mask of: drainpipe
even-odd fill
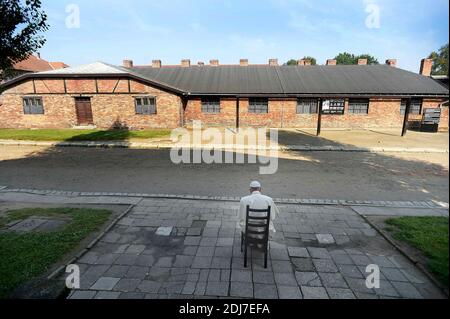
[[[239,96],[236,96],[236,130],[238,133],[239,129],[239,106],[240,100]]]

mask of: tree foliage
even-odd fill
[[[348,65],[353,65],[358,63],[358,59],[367,59],[367,64],[372,65],[379,64],[379,61],[373,56],[369,54],[363,54],[357,55],[346,52],[342,52],[344,53],[340,53],[335,57],[337,64]]]
[[[47,15],[41,9],[41,0],[0,0],[0,70],[6,73],[9,71],[14,63],[25,59],[31,54],[36,51],[44,45],[45,41],[41,33],[48,30]]]
[[[449,45],[447,42],[447,44],[441,47],[438,51],[439,52],[432,52],[429,56],[430,59],[433,59],[432,75],[448,75],[449,53]]]
[[[317,62],[316,58],[315,58],[311,56],[306,56],[302,59],[306,60],[310,60],[311,61],[311,65],[316,65],[317,63]]]
[[[309,60],[311,61],[311,65],[316,65],[317,63],[317,62],[316,58],[310,56],[306,56],[302,58],[305,60]],[[284,65],[291,65],[295,66],[298,65],[298,60],[292,59],[291,59],[284,63]]]
[[[298,64],[297,61],[298,60],[292,59],[291,59],[287,61],[284,65],[294,66]]]

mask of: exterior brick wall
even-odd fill
[[[268,113],[251,113],[248,111],[249,107],[249,99],[244,98],[240,99],[239,106],[239,120],[240,126],[244,127],[248,126],[263,127],[281,127],[281,120],[282,108],[284,101],[276,99],[269,99],[268,104]]]
[[[201,99],[199,98],[189,100],[186,107],[184,116],[185,118],[185,126],[191,126],[193,120],[198,120],[202,121],[202,125],[209,126],[234,127],[236,124],[236,99],[230,99],[222,98],[220,102],[220,113],[203,113],[201,107]]]
[[[343,128],[358,129],[381,128],[394,128],[401,127],[403,122],[403,117],[400,112],[401,99],[371,99],[369,103],[368,114],[353,114],[349,113],[349,99],[345,99],[344,115],[322,115],[322,128]]]
[[[343,115],[322,115],[322,128],[327,129],[359,129],[382,128],[401,128],[403,123],[404,116],[400,112],[401,99],[395,98],[371,98],[369,104],[369,109],[368,114],[350,114],[348,110],[349,108],[349,99],[346,99],[344,113]],[[297,99],[269,99],[269,113],[256,114],[248,112],[248,99],[241,98],[239,105],[239,126],[244,127],[249,126],[295,128],[317,128],[318,114],[296,114],[297,103]],[[193,120],[201,120],[203,125],[210,126],[234,126],[236,122],[235,114],[236,110],[236,99],[221,100],[221,114],[206,114],[201,112],[201,99],[189,100],[185,113],[186,123],[189,127]],[[438,107],[442,100],[423,100],[423,108],[430,107]],[[448,108],[444,107],[440,127],[448,127]],[[422,115],[409,115],[409,121],[421,120]]]
[[[119,123],[125,125],[131,129],[167,128],[174,128],[180,126],[180,118],[181,100],[178,96],[132,80],[128,83],[128,79],[98,79],[96,84],[95,79],[67,79],[65,85],[63,80],[55,79],[36,79],[34,83],[30,80],[10,88],[1,94],[0,117],[0,127],[5,128],[69,128],[77,125],[77,120],[75,106],[75,97],[80,96],[90,97],[94,124],[99,128],[110,128]],[[153,95],[156,99],[157,114],[147,115],[141,115],[135,114],[135,96]],[[23,96],[42,96],[44,108],[44,114],[23,114]],[[129,93],[129,85],[132,93]],[[64,94],[66,88],[68,93]]]
[[[11,94],[5,94],[2,100],[2,104],[0,107],[0,128],[69,128],[75,126],[77,122],[75,111],[75,105],[74,100],[70,95],[62,94],[38,95],[42,97],[44,106],[44,114],[23,114],[23,103],[22,99],[23,95]],[[27,96],[33,96],[33,94],[27,94]]]
[[[28,80],[10,88],[0,96],[0,128],[68,128],[77,126],[77,121],[74,98],[78,96],[90,96],[94,123],[99,128],[110,128],[119,123],[132,129],[173,128],[180,126],[181,121],[182,103],[179,96],[134,80],[112,78],[106,79],[66,79],[65,83],[60,79],[42,79]],[[397,98],[371,98],[368,115],[348,113],[349,100],[346,99],[344,115],[322,115],[322,129],[332,129],[402,128],[403,117],[400,113],[401,100]],[[269,98],[269,113],[248,113],[249,98],[239,98],[239,123],[240,127],[253,126],[259,127],[308,128],[316,128],[318,114],[296,114],[297,101],[295,98]],[[236,98],[221,98],[221,106],[220,113],[202,113],[200,98],[192,98],[187,103],[184,112],[184,124],[190,126],[193,120],[201,120],[203,125],[208,126],[235,127],[236,123]],[[149,95],[156,97],[157,115],[135,115],[135,97]],[[44,107],[44,114],[23,114],[22,96],[42,96]],[[442,99],[424,99],[422,109],[439,107],[443,101]],[[440,130],[448,130],[448,107],[442,107]],[[420,120],[423,115],[410,115],[410,121]]]
[[[443,106],[441,109],[441,117],[439,125],[439,130],[442,131],[448,131],[449,129],[449,107],[447,106]]]
[[[285,128],[317,128],[318,114],[297,114],[297,99],[292,99],[284,102],[282,125]]]

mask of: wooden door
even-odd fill
[[[93,118],[90,98],[86,97],[81,97],[79,98],[75,98],[75,104],[77,117],[78,125],[88,125],[93,124]]]

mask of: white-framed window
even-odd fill
[[[201,111],[204,113],[220,113],[220,98],[216,97],[209,97],[205,98],[202,98],[201,101]]]
[[[23,108],[24,114],[44,114],[44,110],[42,97],[24,97],[23,100]]]
[[[249,101],[249,105],[248,109],[249,113],[268,113],[268,99],[266,98],[250,98]]]
[[[415,98],[411,99],[411,102],[409,114],[414,114],[418,115],[421,114],[422,108],[422,99],[420,98]],[[407,99],[402,99],[401,102],[400,110],[400,114],[404,115],[405,113],[407,103]]]
[[[146,115],[151,114],[156,114],[156,98],[154,97],[136,97],[135,100],[135,110],[136,114]]]
[[[353,99],[349,99],[349,113],[352,114],[368,114],[369,104],[369,99],[360,99],[355,98]]]
[[[318,107],[318,99],[316,98],[299,98],[297,101],[296,113],[299,114],[313,114],[317,113]]]

